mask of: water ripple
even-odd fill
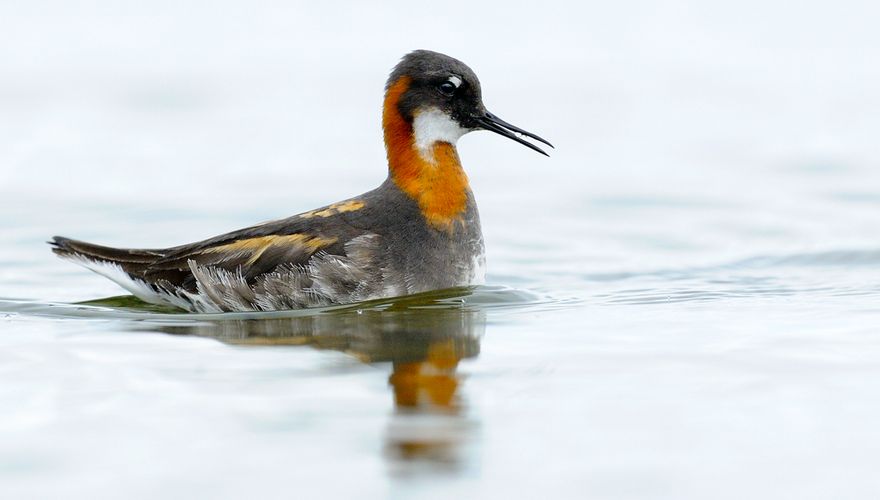
[[[546,294],[500,286],[481,286],[470,288],[458,288],[436,291],[389,299],[381,299],[351,304],[296,310],[268,312],[188,313],[172,308],[148,304],[130,295],[114,297],[73,304],[48,302],[22,299],[0,298],[0,312],[46,317],[123,319],[168,322],[187,322],[205,320],[245,320],[294,318],[357,311],[405,311],[454,310],[485,311],[550,309],[572,307],[580,302],[574,299],[558,299]]]
[[[831,251],[779,255],[755,256],[717,265],[687,268],[650,270],[643,272],[589,273],[583,277],[593,284],[591,300],[606,305],[629,305],[715,301],[748,298],[769,298],[798,296],[837,297],[879,296],[880,288],[876,279],[871,280],[865,268],[880,268],[880,250],[837,250]],[[622,284],[636,282],[645,286],[620,288]]]

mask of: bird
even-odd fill
[[[382,122],[389,175],[379,187],[361,195],[286,218],[266,222],[193,243],[158,249],[113,248],[55,235],[49,243],[55,254],[104,276],[143,301],[199,313],[289,310],[351,303],[485,283],[485,248],[477,205],[456,148],[457,139],[470,132],[484,129],[502,135],[549,157],[545,151],[525,138],[553,147],[549,142],[490,113],[483,104],[480,81],[469,66],[451,56],[428,50],[415,50],[405,55],[393,69],[385,85]]]

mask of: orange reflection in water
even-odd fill
[[[457,465],[460,445],[466,439],[471,427],[463,416],[463,407],[458,392],[462,382],[457,370],[464,353],[453,339],[448,339],[428,344],[424,359],[417,361],[401,361],[393,363],[393,371],[389,378],[389,383],[394,392],[395,414],[390,421],[386,438],[389,457],[400,465],[415,463]]]
[[[461,355],[457,353],[452,342],[448,341],[435,344],[429,347],[426,360],[417,362],[402,362],[393,364],[393,372],[389,378],[389,382],[394,389],[395,402],[398,407],[407,408],[419,408],[426,412],[431,409],[446,410],[452,410],[454,405],[454,397],[459,384],[456,371]]]

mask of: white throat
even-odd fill
[[[415,145],[423,159],[434,164],[433,145],[438,142],[445,142],[455,145],[458,139],[470,130],[461,127],[452,117],[436,108],[429,108],[415,112],[413,127]]]

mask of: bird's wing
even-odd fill
[[[361,196],[287,218],[260,224],[193,243],[165,249],[129,249],[108,247],[57,236],[51,242],[54,252],[62,257],[76,261],[91,269],[100,268],[102,274],[120,282],[107,274],[121,273],[124,282],[135,280],[141,287],[146,285],[194,290],[196,286],[195,267],[214,268],[233,273],[249,281],[280,266],[291,268],[306,264],[312,256],[319,252],[335,255],[345,255],[349,248],[345,245],[360,237],[376,242],[371,236],[376,225],[377,207],[372,201],[373,193],[366,193]]]
[[[315,253],[322,252],[342,255],[345,243],[364,233],[348,224],[343,212],[338,209],[341,203],[295,216],[250,227],[198,242],[168,249],[146,269],[145,278],[168,279],[181,273],[189,275],[190,261],[199,266],[210,266],[241,273],[244,278],[249,279],[271,271],[281,265],[293,266],[305,264]]]

